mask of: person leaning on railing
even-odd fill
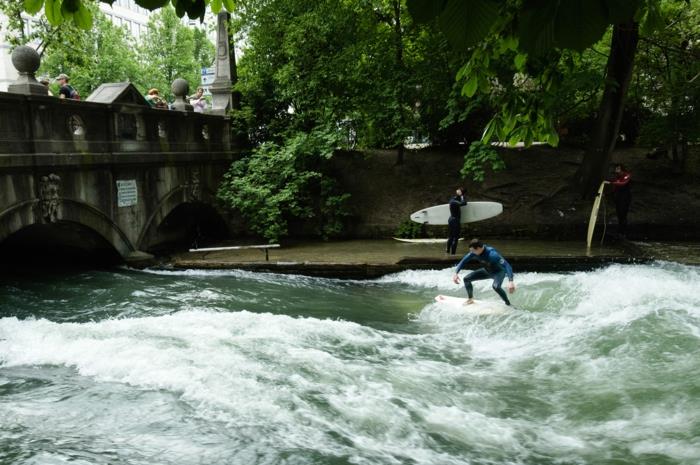
[[[204,95],[204,90],[202,87],[198,87],[196,93],[188,97],[190,103],[193,107],[194,111],[200,113],[204,113],[207,103],[206,99]]]
[[[147,93],[145,97],[146,100],[151,107],[161,109],[168,109],[168,105],[166,101],[159,95],[159,90],[155,88],[151,88]]]
[[[42,76],[41,78],[40,76],[39,82],[47,88],[47,91],[49,96],[53,96],[54,95],[50,89],[49,87],[50,85],[50,81],[48,77],[44,76]]]

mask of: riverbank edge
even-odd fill
[[[405,257],[394,263],[345,263],[323,262],[288,262],[276,261],[244,262],[209,260],[177,260],[157,268],[171,270],[197,269],[206,270],[238,270],[269,273],[288,274],[337,279],[376,279],[383,276],[409,270],[423,270],[444,269],[454,267],[456,263],[455,258],[422,257]],[[642,256],[628,256],[576,256],[558,257],[538,256],[511,256],[508,260],[517,272],[564,272],[587,271],[613,264],[639,264],[651,262],[652,258]],[[470,264],[469,268],[477,268],[477,264]]]

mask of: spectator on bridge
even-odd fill
[[[50,81],[48,77],[44,76],[42,76],[41,78],[40,76],[39,82],[47,88],[47,91],[49,96],[53,96],[53,94],[49,87],[50,85]]]
[[[163,109],[168,109],[168,105],[166,101],[159,95],[159,89],[153,88],[147,92],[147,96],[145,98],[149,105],[154,108]]]
[[[69,77],[65,74],[62,73],[54,79],[60,84],[59,98],[64,99],[69,99],[80,100],[80,95],[78,91],[69,84]]]
[[[189,100],[195,111],[193,112],[204,113],[207,103],[206,99],[204,95],[204,90],[202,87],[198,87],[196,93],[188,97]]]

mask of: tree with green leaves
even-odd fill
[[[295,197],[302,200],[316,199],[314,205],[323,205],[326,200],[337,197],[326,171],[326,154],[332,155],[337,149],[377,147],[397,149],[399,162],[407,136],[431,136],[441,131],[440,122],[447,114],[446,103],[454,84],[452,77],[460,62],[434,27],[413,24],[402,1],[387,0],[377,1],[324,0],[313,2],[298,0],[252,0],[238,5],[234,29],[245,36],[246,49],[239,64],[239,90],[242,96],[242,109],[234,113],[235,120],[248,122],[250,140],[256,147],[245,169],[237,168],[254,187],[229,184],[222,188],[221,195],[228,204],[256,216],[256,209],[242,209],[243,203],[250,205],[252,192],[257,195],[259,207],[272,200],[267,193],[280,191],[277,182],[293,173],[301,179],[316,179],[314,172],[328,179],[323,189],[313,183],[304,183]],[[288,210],[281,209],[269,210],[270,214],[246,218],[252,223],[258,223],[263,218],[271,231],[286,231],[275,225],[308,210],[296,207]],[[276,149],[281,157],[298,160],[287,165],[268,163],[253,163],[259,157],[270,161]],[[269,172],[270,167],[283,168],[285,175]],[[307,205],[319,217],[325,217],[318,208]]]
[[[133,39],[124,28],[113,24],[98,8],[97,2],[86,2],[84,6],[90,14],[90,27],[84,30],[71,21],[61,21],[55,26],[45,16],[37,16],[31,35],[26,30],[22,15],[23,5],[12,0],[0,0],[0,9],[10,20],[6,36],[10,43],[17,45],[38,41],[38,50],[43,56],[40,72],[52,76],[66,72],[71,78],[71,82],[85,97],[103,83],[131,81],[144,94],[150,87],[156,87],[168,97],[173,79],[180,77],[186,78],[193,88],[200,83],[201,67],[211,66],[214,58],[214,47],[209,40],[205,31],[185,26],[171,7],[164,8],[152,16],[140,47],[133,47]],[[52,5],[47,2],[44,7]]]
[[[115,0],[16,0],[16,4],[21,2],[22,8],[30,15],[38,14],[43,10],[45,17],[51,25],[57,26],[65,22],[72,22],[79,28],[87,30],[91,28],[94,14],[94,6],[99,2],[106,3],[112,5]],[[152,11],[172,5],[178,17],[182,18],[185,14],[191,19],[199,19],[203,22],[207,8],[216,14],[224,8],[233,13],[235,6],[234,0],[135,0],[137,5]]]
[[[700,143],[700,114],[697,110],[700,106],[700,5],[697,1],[691,5],[675,2],[662,3],[663,17],[671,19],[666,25],[641,38],[637,58],[638,65],[633,79],[630,91],[641,113],[640,139],[646,146],[663,147],[670,155],[677,172],[682,172],[688,155],[689,143]]]
[[[145,84],[142,80],[143,71],[137,55],[131,44],[132,39],[124,28],[115,25],[103,14],[98,10],[93,12],[93,27],[89,30],[80,30],[68,25],[58,26],[62,28],[70,28],[73,35],[69,38],[62,34],[64,41],[55,42],[47,49],[39,72],[53,77],[64,72],[71,77],[71,84],[85,97],[103,83],[131,81],[144,93]]]
[[[632,74],[641,23],[645,30],[652,30],[663,23],[660,6],[662,0],[514,1],[498,2],[494,0],[408,0],[410,9],[416,18],[425,21],[436,21],[453,45],[473,51],[471,57],[457,76],[466,79],[463,89],[464,95],[472,95],[478,90],[489,92],[496,78],[492,63],[503,56],[512,56],[511,81],[519,73],[533,84],[531,90],[550,92],[558,85],[555,68],[569,52],[581,52],[600,40],[608,28],[613,27],[601,98],[594,130],[580,170],[578,180],[584,195],[589,195],[605,175],[618,135],[625,99]],[[516,99],[501,107],[484,132],[483,142],[488,143],[494,135],[505,141],[521,138],[526,144],[536,139],[545,140],[553,145],[557,145],[556,125],[547,105],[537,105],[541,100]]]
[[[192,91],[198,85],[201,79],[201,68],[210,66],[214,58],[214,47],[204,36],[183,24],[172,7],[166,7],[150,16],[146,32],[143,37],[139,53],[140,59],[143,64],[143,73],[142,80],[148,88],[154,87],[160,90],[160,94],[172,99],[171,84],[177,78],[186,79],[190,84]]]
[[[255,131],[253,141],[262,141],[274,134],[278,136],[289,130],[307,130],[316,126],[337,125],[352,135],[350,144],[358,148],[369,147],[397,148],[410,135],[437,135],[441,121],[447,114],[446,103],[453,85],[452,73],[457,72],[460,55],[450,52],[446,42],[434,28],[414,25],[400,2],[346,1],[342,2],[327,0],[311,3],[298,0],[253,1],[240,5],[235,28],[245,35],[247,47],[240,63],[241,90]]]
[[[44,15],[34,18],[30,29],[29,21],[25,21],[25,8],[22,2],[15,0],[0,0],[0,12],[8,19],[3,31],[3,38],[13,47],[35,42],[37,51],[41,57],[54,44],[61,43],[79,47],[77,43],[82,36],[81,31],[75,24],[66,22],[55,25],[51,24]]]
[[[349,215],[346,205],[349,195],[340,192],[334,179],[328,176],[327,163],[332,156],[340,135],[336,128],[316,128],[309,132],[298,132],[280,144],[273,142],[265,142],[255,149],[251,155],[233,163],[219,189],[218,196],[224,203],[238,210],[246,218],[250,229],[272,243],[289,234],[289,222],[301,220],[314,228],[304,231],[327,239],[342,232],[344,219]]]

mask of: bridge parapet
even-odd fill
[[[110,104],[62,99],[47,96],[15,94],[0,92],[0,153],[9,154],[42,153],[79,153],[160,152],[226,152],[231,150],[229,118],[215,115],[157,109],[131,103],[114,103]]]
[[[34,75],[39,66],[39,55],[29,46],[20,46],[13,51],[12,60],[20,75],[17,82],[9,86],[9,93],[0,92],[0,154],[80,154],[96,154],[130,152],[227,152],[231,150],[230,119],[224,116],[151,108],[135,87],[129,83],[103,84],[84,101],[49,97],[47,89],[36,81]],[[188,89],[188,82],[177,78],[173,84],[173,91],[182,100]],[[184,101],[177,106],[177,110],[192,110]]]

